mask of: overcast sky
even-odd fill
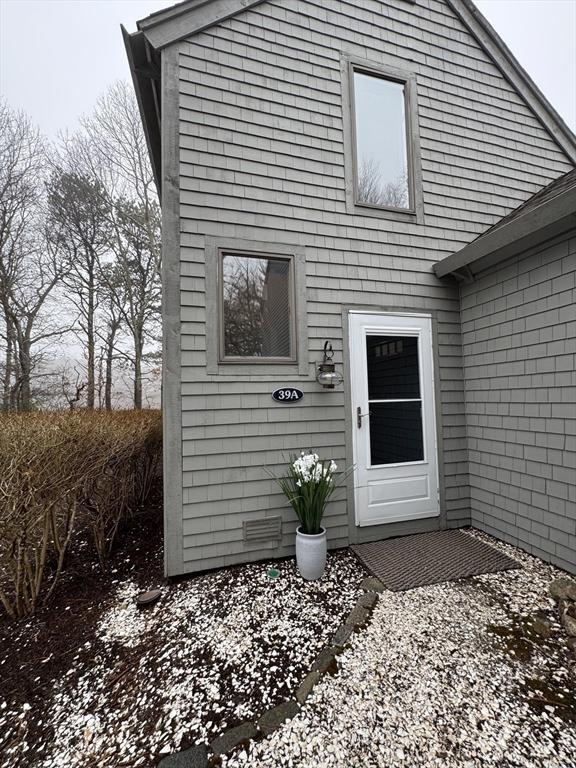
[[[174,4],[174,0],[0,0],[0,92],[11,106],[27,111],[49,137],[54,138],[59,130],[75,128],[79,116],[90,112],[97,97],[114,80],[129,76],[120,30],[121,22],[132,32],[136,21],[161,8]],[[576,0],[475,0],[477,4],[537,84],[571,128],[576,130]]]

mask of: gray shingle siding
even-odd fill
[[[172,553],[169,574],[292,553],[294,517],[263,467],[279,470],[289,452],[310,447],[344,465],[351,462],[346,439],[347,391],[322,392],[315,381],[315,365],[321,358],[325,339],[332,340],[339,370],[348,365],[342,316],[344,307],[392,308],[434,312],[435,320],[442,474],[441,493],[443,522],[450,527],[470,523],[470,512],[458,287],[436,279],[432,264],[463,246],[545,184],[572,166],[562,151],[444,1],[431,0],[413,5],[399,0],[326,3],[312,0],[268,1],[179,44],[180,140],[181,369],[183,504],[182,552]],[[206,264],[206,238],[268,241],[305,248],[308,331],[304,350],[307,373],[266,372],[266,368],[213,374],[207,372],[206,335],[218,332],[207,323]],[[410,71],[416,76],[425,223],[389,221],[363,213],[347,214],[341,57],[351,56]],[[242,541],[242,521],[267,515],[284,515],[284,537],[279,547]],[[346,499],[331,502],[326,520],[331,547],[344,545],[351,539]],[[283,382],[300,387],[306,395],[300,406],[273,406],[269,393]],[[506,456],[508,472],[518,472],[523,457]],[[478,344],[490,329],[474,316]],[[546,307],[558,321],[565,306]],[[513,318],[527,333],[530,317]]]
[[[470,471],[471,519],[473,525],[576,573],[576,233],[575,229],[570,235],[509,260],[500,266],[480,274],[474,282],[461,288],[462,332]]]

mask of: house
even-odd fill
[[[124,37],[163,208],[165,491],[165,567],[168,576],[293,553],[295,518],[266,469],[280,473],[290,454],[309,447],[343,467],[356,466],[346,489],[329,504],[325,520],[331,547],[472,524],[576,572],[575,317],[576,236],[574,232],[576,139],[470,0],[188,0],[138,22],[138,32]],[[327,388],[317,374],[322,363],[333,364],[343,383]],[[275,401],[271,394],[280,388],[304,397]]]

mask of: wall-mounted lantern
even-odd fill
[[[324,356],[323,361],[318,366],[316,379],[323,388],[330,389],[334,389],[336,385],[342,384],[343,376],[335,370],[335,365],[333,361],[333,349],[330,341],[326,341],[323,348]]]

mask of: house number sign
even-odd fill
[[[304,394],[300,389],[292,387],[282,387],[273,391],[272,398],[276,401],[282,403],[290,403],[299,401],[303,398]]]

